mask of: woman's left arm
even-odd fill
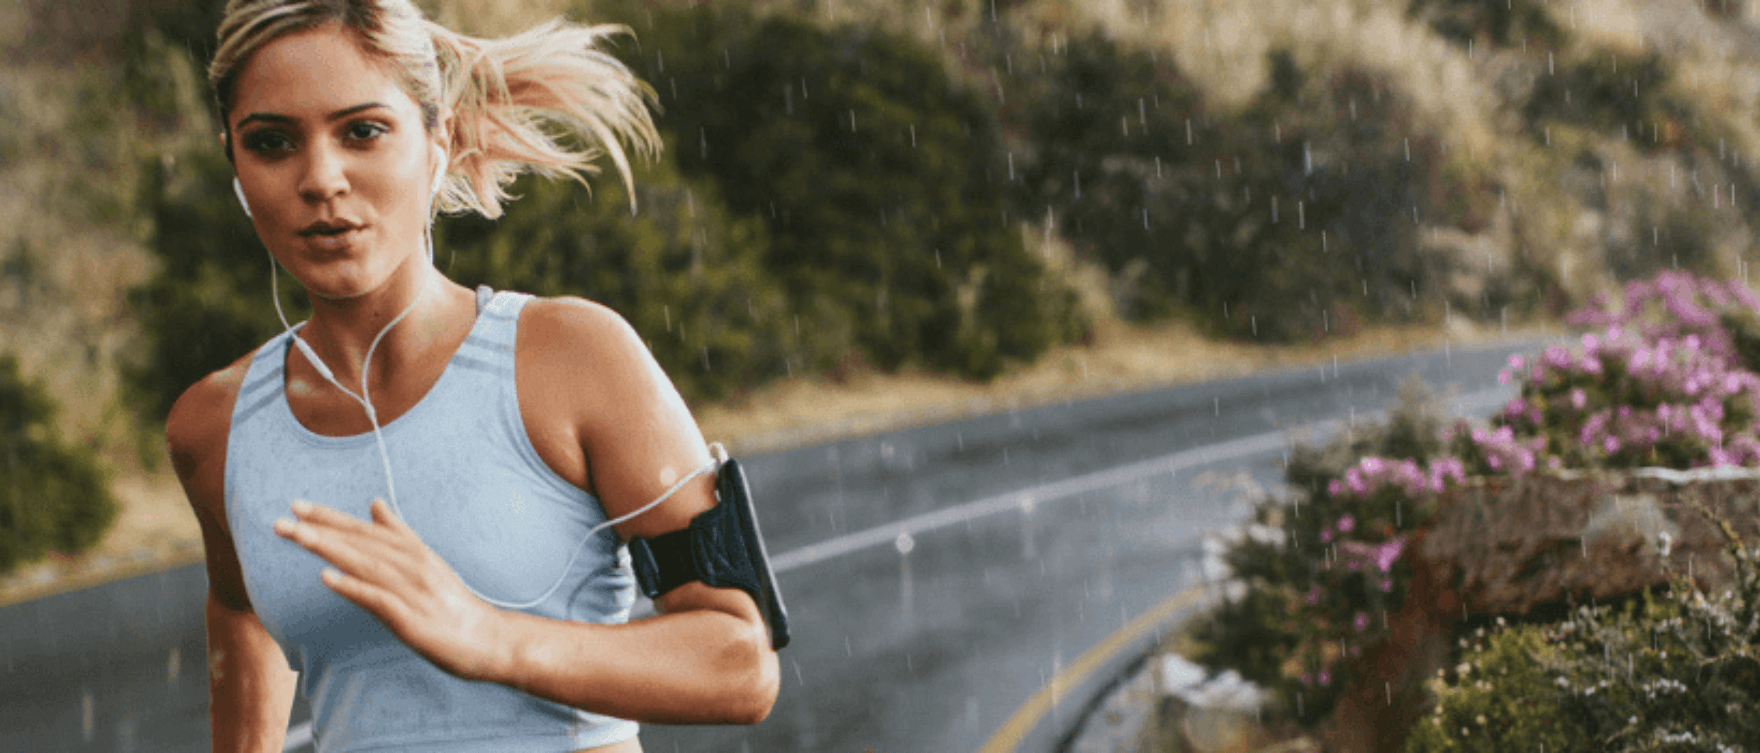
[[[369,522],[317,505],[294,504],[298,525],[277,526],[279,532],[331,562],[324,581],[335,591],[376,615],[400,639],[443,670],[466,679],[495,682],[572,707],[616,717],[656,723],[751,724],[766,718],[779,692],[778,661],[759,610],[746,592],[689,582],[661,596],[656,603],[661,615],[621,625],[582,624],[499,610],[472,595],[455,573],[381,502],[375,502]],[[612,520],[641,508],[709,461],[707,447],[686,406],[633,329],[620,316],[594,303],[564,299],[531,301],[521,319],[519,352],[536,356],[518,365],[522,399],[552,411],[527,428],[535,441],[551,447],[578,448],[592,489]],[[616,527],[623,538],[651,537],[687,527],[692,518],[715,505],[713,476],[705,473],[691,479],[663,503]]]
[[[658,616],[618,626],[580,625],[505,612],[503,654],[492,679],[537,696],[615,716],[665,723],[754,723],[766,717],[778,693],[777,659],[753,598],[738,589],[717,589],[692,581],[657,598]],[[680,396],[633,328],[610,309],[574,298],[531,301],[521,323],[521,334],[544,346],[522,386],[556,393],[537,402],[569,406],[569,420],[550,424],[576,433],[566,441],[584,452],[591,487],[611,519],[626,515],[655,500],[689,474],[710,462],[704,439]],[[665,502],[617,526],[622,538],[650,537],[685,528],[696,515],[716,505],[712,472],[691,479]]]

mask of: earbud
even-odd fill
[[[253,216],[238,179],[235,176],[233,183],[234,190],[244,212],[248,217]]]
[[[437,165],[430,191],[431,200],[437,196],[443,184],[447,169],[446,152],[438,145],[433,145],[433,151]]]

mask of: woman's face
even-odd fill
[[[421,255],[430,199],[428,192],[440,155],[423,127],[418,104],[335,23],[278,38],[257,51],[237,77],[233,110],[229,114],[235,168],[260,238],[275,257],[313,294],[325,298],[351,298],[380,288],[399,266]]]

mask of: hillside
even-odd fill
[[[990,381],[944,376],[923,363],[805,370],[695,405],[710,437],[768,436],[756,448],[805,425],[872,428],[900,409],[917,421],[1064,395],[1182,380],[1447,337],[1459,339],[1551,325],[1574,302],[1669,266],[1746,279],[1753,233],[1744,210],[1760,197],[1752,156],[1759,149],[1760,9],[1742,1],[1660,5],[1632,0],[1509,1],[1503,11],[1476,0],[1288,0],[1117,2],[970,0],[931,3],[755,2],[756,10],[808,20],[820,28],[885,31],[922,44],[946,63],[957,94],[983,104],[1000,134],[991,174],[1008,176],[1008,228],[1059,284],[1073,288],[1089,325],[1086,338],[1054,345]],[[61,4],[32,0],[0,10],[0,253],[0,345],[56,404],[61,437],[100,456],[125,512],[99,550],[116,561],[190,555],[194,526],[166,469],[155,415],[125,389],[122,367],[143,360],[148,333],[127,294],[156,274],[155,227],[140,206],[154,163],[170,173],[212,143],[205,84],[173,30],[145,35],[123,19],[158,18],[171,3],[101,0]],[[552,1],[438,0],[428,6],[440,20],[477,34],[505,34],[579,5]],[[657,34],[655,15],[691,12],[683,2],[594,3],[638,33]],[[24,584],[85,562],[59,559],[11,581]],[[681,192],[713,178],[686,161]]]

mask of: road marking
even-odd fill
[[[1174,453],[1139,462],[991,496],[859,531],[782,553],[771,560],[772,570],[778,574],[876,546],[894,544],[902,532],[915,537],[921,533],[1012,510],[1028,510],[1040,503],[1056,501],[1213,462],[1234,459],[1274,450],[1290,444],[1290,432],[1283,429]],[[1174,603],[1187,595],[1189,589],[1125,627],[1054,678],[1009,719],[1012,725],[1028,711],[1048,689],[1071,685],[1092,667],[1065,679],[1101,648],[1109,645],[1121,635],[1136,628],[1139,623],[1166,610],[1178,611]],[[1503,404],[1511,390],[1506,387],[1471,392],[1456,399],[1451,407],[1455,414],[1477,415],[1484,408]],[[290,726],[284,753],[312,742],[310,721]],[[1049,701],[1025,720],[1019,734],[1023,736],[1049,707]],[[652,615],[652,606],[643,603],[630,615],[633,620]],[[1343,420],[1322,421],[1318,426],[1334,425],[1341,431],[1347,423]],[[1363,414],[1365,420],[1376,420],[1387,413],[1383,410]],[[994,744],[1010,728],[1006,725],[992,740]],[[982,753],[1009,748],[994,748],[987,744]]]
[[[1163,602],[1095,645],[1069,666],[1054,676],[1032,696],[978,749],[978,753],[1013,753],[1046,712],[1060,702],[1065,692],[1076,687],[1090,674],[1124,650],[1183,610],[1197,605],[1207,593],[1204,586],[1194,585]]]
[[[1218,461],[1234,459],[1273,450],[1290,445],[1290,432],[1279,430],[1174,453],[1131,464],[991,496],[855,532],[786,552],[772,558],[772,570],[780,573],[858,551],[862,549],[894,543],[902,532],[915,537],[924,532],[1007,511],[1030,508],[1040,503],[1050,502]],[[1502,404],[1509,389],[1493,389],[1469,393],[1458,398],[1452,407],[1459,414]],[[1325,421],[1319,426],[1334,425],[1341,431],[1347,423],[1342,420]],[[1365,421],[1384,416],[1385,410],[1363,414]]]

